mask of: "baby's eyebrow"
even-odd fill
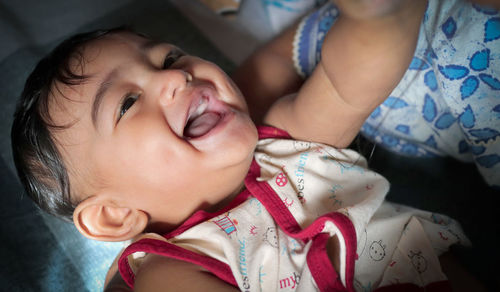
[[[141,43],[140,49],[144,51],[148,51],[154,47],[158,45],[162,44],[162,42],[157,40],[148,39],[147,41],[142,44]]]
[[[107,90],[110,88],[113,83],[112,81],[116,76],[118,72],[117,68],[116,68],[109,72],[100,84],[97,90],[93,101],[91,113],[92,117],[92,121],[95,128],[97,127],[97,124],[99,120],[98,117],[103,98],[106,94]]]
[[[108,73],[107,75],[100,84],[98,88],[94,97],[91,113],[92,121],[95,128],[97,128],[99,119],[100,108],[104,97],[107,91],[112,85],[114,79],[118,73],[118,68],[115,69]],[[149,39],[139,46],[140,50],[147,52],[151,50],[155,47],[163,43],[159,41]]]

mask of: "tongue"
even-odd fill
[[[184,136],[190,138],[194,138],[199,137],[207,133],[217,124],[221,117],[219,114],[211,112],[205,112],[199,116],[189,121],[184,130]]]

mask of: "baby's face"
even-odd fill
[[[246,104],[240,92],[227,76],[216,65],[193,56],[186,56],[176,47],[163,43],[155,43],[131,33],[119,33],[106,36],[87,45],[83,52],[84,61],[82,67],[75,61],[75,68],[89,77],[82,85],[70,86],[58,84],[50,105],[50,113],[57,124],[72,124],[68,129],[53,132],[69,172],[72,191],[78,201],[94,195],[104,196],[119,206],[138,209],[148,213],[152,221],[176,225],[198,209],[209,209],[217,206],[240,188],[252,159],[257,137],[256,129],[248,115]]]

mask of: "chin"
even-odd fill
[[[237,182],[242,183],[249,170],[251,164],[253,160],[254,152],[256,144],[256,139],[252,139],[235,141],[230,141],[223,150],[219,150],[211,160],[213,164],[214,170],[223,170],[224,172],[223,177],[230,178],[232,182]]]
[[[257,130],[255,126],[248,116],[242,113],[237,113],[232,120],[218,135],[214,135],[213,139],[204,146],[211,148],[210,152],[223,157],[233,157],[231,160],[235,161],[235,163],[245,160],[249,157],[253,156],[253,152],[256,146],[258,138]]]
[[[234,150],[236,156],[238,156],[240,161],[248,160],[249,159],[251,160],[257,143],[258,137],[256,127],[252,124],[247,124],[247,125],[233,129],[233,136],[229,139],[227,144],[228,150],[230,149]]]

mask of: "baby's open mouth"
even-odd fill
[[[214,111],[209,107],[210,99],[206,96],[202,96],[199,100],[198,105],[191,109],[189,114],[188,119],[183,132],[183,136],[186,138],[195,138],[200,137],[206,134],[212,130],[219,122],[223,118],[223,114],[219,112]]]

